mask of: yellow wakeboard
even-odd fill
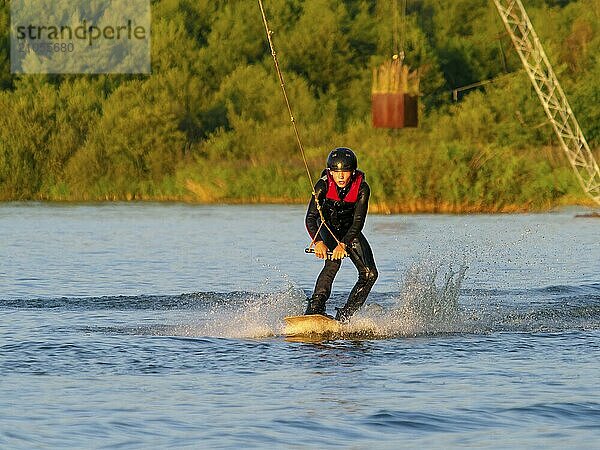
[[[284,318],[286,324],[284,332],[286,336],[299,336],[320,335],[340,333],[342,330],[342,324],[338,321],[319,314],[314,314],[310,315],[290,316]]]

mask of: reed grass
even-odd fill
[[[386,61],[378,67],[373,69],[372,94],[385,93],[399,93],[413,95],[419,95],[419,74],[418,70],[411,71],[409,67],[402,63],[400,59],[396,58],[391,60]]]

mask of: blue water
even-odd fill
[[[577,210],[521,215],[369,215],[365,232],[373,247],[380,275],[366,306],[352,319],[353,334],[322,342],[293,342],[282,337],[284,316],[301,312],[305,295],[311,291],[321,263],[302,251],[307,244],[302,206],[202,206],[135,204],[79,205],[4,204],[0,212],[0,448],[278,448],[598,448],[600,440],[600,219],[575,218]],[[329,310],[341,305],[356,279],[355,269],[346,261],[337,277]]]

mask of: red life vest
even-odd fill
[[[351,203],[355,203],[358,198],[358,194],[360,186],[363,180],[363,172],[357,171],[351,184],[349,191],[343,199],[344,202]],[[327,189],[326,198],[331,200],[338,201],[342,200],[339,196],[336,184],[331,173],[327,170],[327,177],[328,187]]]

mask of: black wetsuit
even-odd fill
[[[336,320],[346,320],[363,305],[377,278],[378,274],[370,245],[362,233],[367,213],[370,194],[370,188],[364,178],[364,174],[359,171],[355,172],[348,186],[341,189],[335,185],[324,170],[324,176],[318,180],[315,186],[315,192],[321,206],[325,221],[339,240],[346,245],[346,251],[359,272],[358,280],[353,288],[345,305],[337,311]],[[326,259],[325,264],[317,279],[313,295],[307,307],[306,314],[325,314],[326,302],[330,296],[333,281],[341,265],[341,260]],[[307,229],[312,238],[319,232],[315,242],[323,241],[331,252],[338,245],[324,225],[319,229],[321,219],[313,196],[309,204],[305,220]],[[345,201],[355,183],[361,183],[355,187],[352,195],[356,201]],[[337,189],[337,200],[328,197],[333,189]]]

